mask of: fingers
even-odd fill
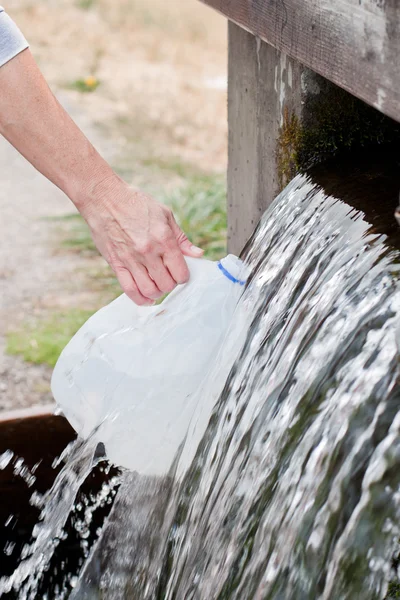
[[[154,304],[154,300],[144,296],[139,290],[137,285],[134,280],[130,272],[124,267],[121,267],[115,270],[117,277],[122,289],[129,298],[139,306],[150,306]]]
[[[133,263],[130,267],[131,273],[140,293],[146,298],[152,299],[154,300],[162,296],[163,292],[158,286],[154,280],[153,274],[150,278],[148,270],[141,264],[137,263]]]
[[[120,267],[117,271],[118,279],[123,290],[136,304],[143,305],[153,305],[155,300],[160,297],[165,293],[172,291],[176,286],[176,282],[171,276],[168,270],[165,266],[161,258],[152,261],[152,265],[150,269],[151,277],[147,268],[138,263],[129,264],[129,269]]]
[[[180,250],[184,255],[189,256],[196,258],[200,257],[205,253],[202,249],[192,244],[185,234],[180,228],[177,223],[172,213],[171,212],[170,218],[170,222],[171,228],[176,239],[178,243]]]
[[[128,214],[117,215],[112,222],[114,228],[104,237],[104,229],[98,228],[96,243],[114,270],[121,286],[126,295],[140,306],[150,306],[165,293],[169,293],[179,284],[186,283],[189,279],[189,271],[183,255],[199,258],[204,252],[192,244],[177,224],[170,209],[158,204],[150,198],[145,198],[146,202],[138,202],[134,204],[134,219]],[[97,232],[93,226],[94,240]],[[119,224],[124,221],[124,228]]]
[[[176,286],[177,280],[171,276],[169,270],[164,263],[162,257],[157,257],[148,262],[148,270],[158,289],[163,293],[168,293],[172,291]]]
[[[193,245],[177,224],[172,212],[169,217],[170,226],[174,237],[174,241],[171,240],[163,256],[163,261],[173,279],[178,283],[184,283],[188,281],[190,274],[186,263],[183,257],[183,255],[195,257],[201,257],[203,254],[203,250]]]
[[[178,284],[182,284],[188,281],[190,276],[188,267],[184,259],[181,251],[177,245],[176,249],[165,252],[163,256],[163,260],[164,268],[168,269],[168,271],[173,280]]]

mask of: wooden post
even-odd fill
[[[229,18],[229,69],[228,104],[229,128],[228,205],[228,249],[238,254],[252,232],[264,210],[277,193],[295,172],[350,147],[364,148],[382,141],[400,143],[400,127],[393,120],[400,122],[400,3],[396,0],[306,0],[201,0]]]
[[[278,164],[277,141],[284,123],[285,115],[301,115],[301,82],[302,68],[300,64],[230,21],[229,26],[228,112],[229,131],[228,168],[228,251],[238,254],[253,231],[265,209],[273,200],[281,186]]]
[[[400,143],[400,124],[369,106],[349,93],[234,23],[229,22],[228,116],[229,132],[228,165],[228,250],[238,255],[252,233],[264,211],[276,196],[297,172],[350,148],[364,148],[384,142]]]

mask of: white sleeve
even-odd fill
[[[19,29],[13,21],[7,14],[1,6],[0,8],[0,67],[16,56],[18,54],[29,46],[25,38]]]

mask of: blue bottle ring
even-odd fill
[[[217,265],[220,270],[230,281],[234,283],[238,283],[239,285],[244,286],[246,282],[247,281],[240,280],[236,278],[230,273],[226,270],[220,261],[217,264]]]

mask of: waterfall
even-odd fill
[[[145,478],[126,472],[111,514],[69,598],[96,600],[376,600],[384,598],[400,536],[400,426],[399,355],[400,299],[399,252],[367,220],[363,212],[328,194],[308,176],[298,175],[268,209],[243,255],[252,273],[238,305],[232,325],[212,371],[198,390],[197,409],[182,449],[170,474],[164,478]],[[49,529],[44,508],[42,532]],[[58,597],[67,598],[65,590]]]
[[[362,213],[329,195],[305,176],[297,176],[266,212],[244,255],[252,273],[220,356],[216,358],[215,370],[199,390],[198,407],[172,480],[145,482],[139,477],[127,475],[109,523],[81,580],[77,598],[195,600],[214,599],[328,600],[383,599],[399,537],[400,428],[399,355],[396,338],[400,320],[399,252],[390,247],[385,236],[374,232]],[[95,564],[99,578],[92,575]]]

